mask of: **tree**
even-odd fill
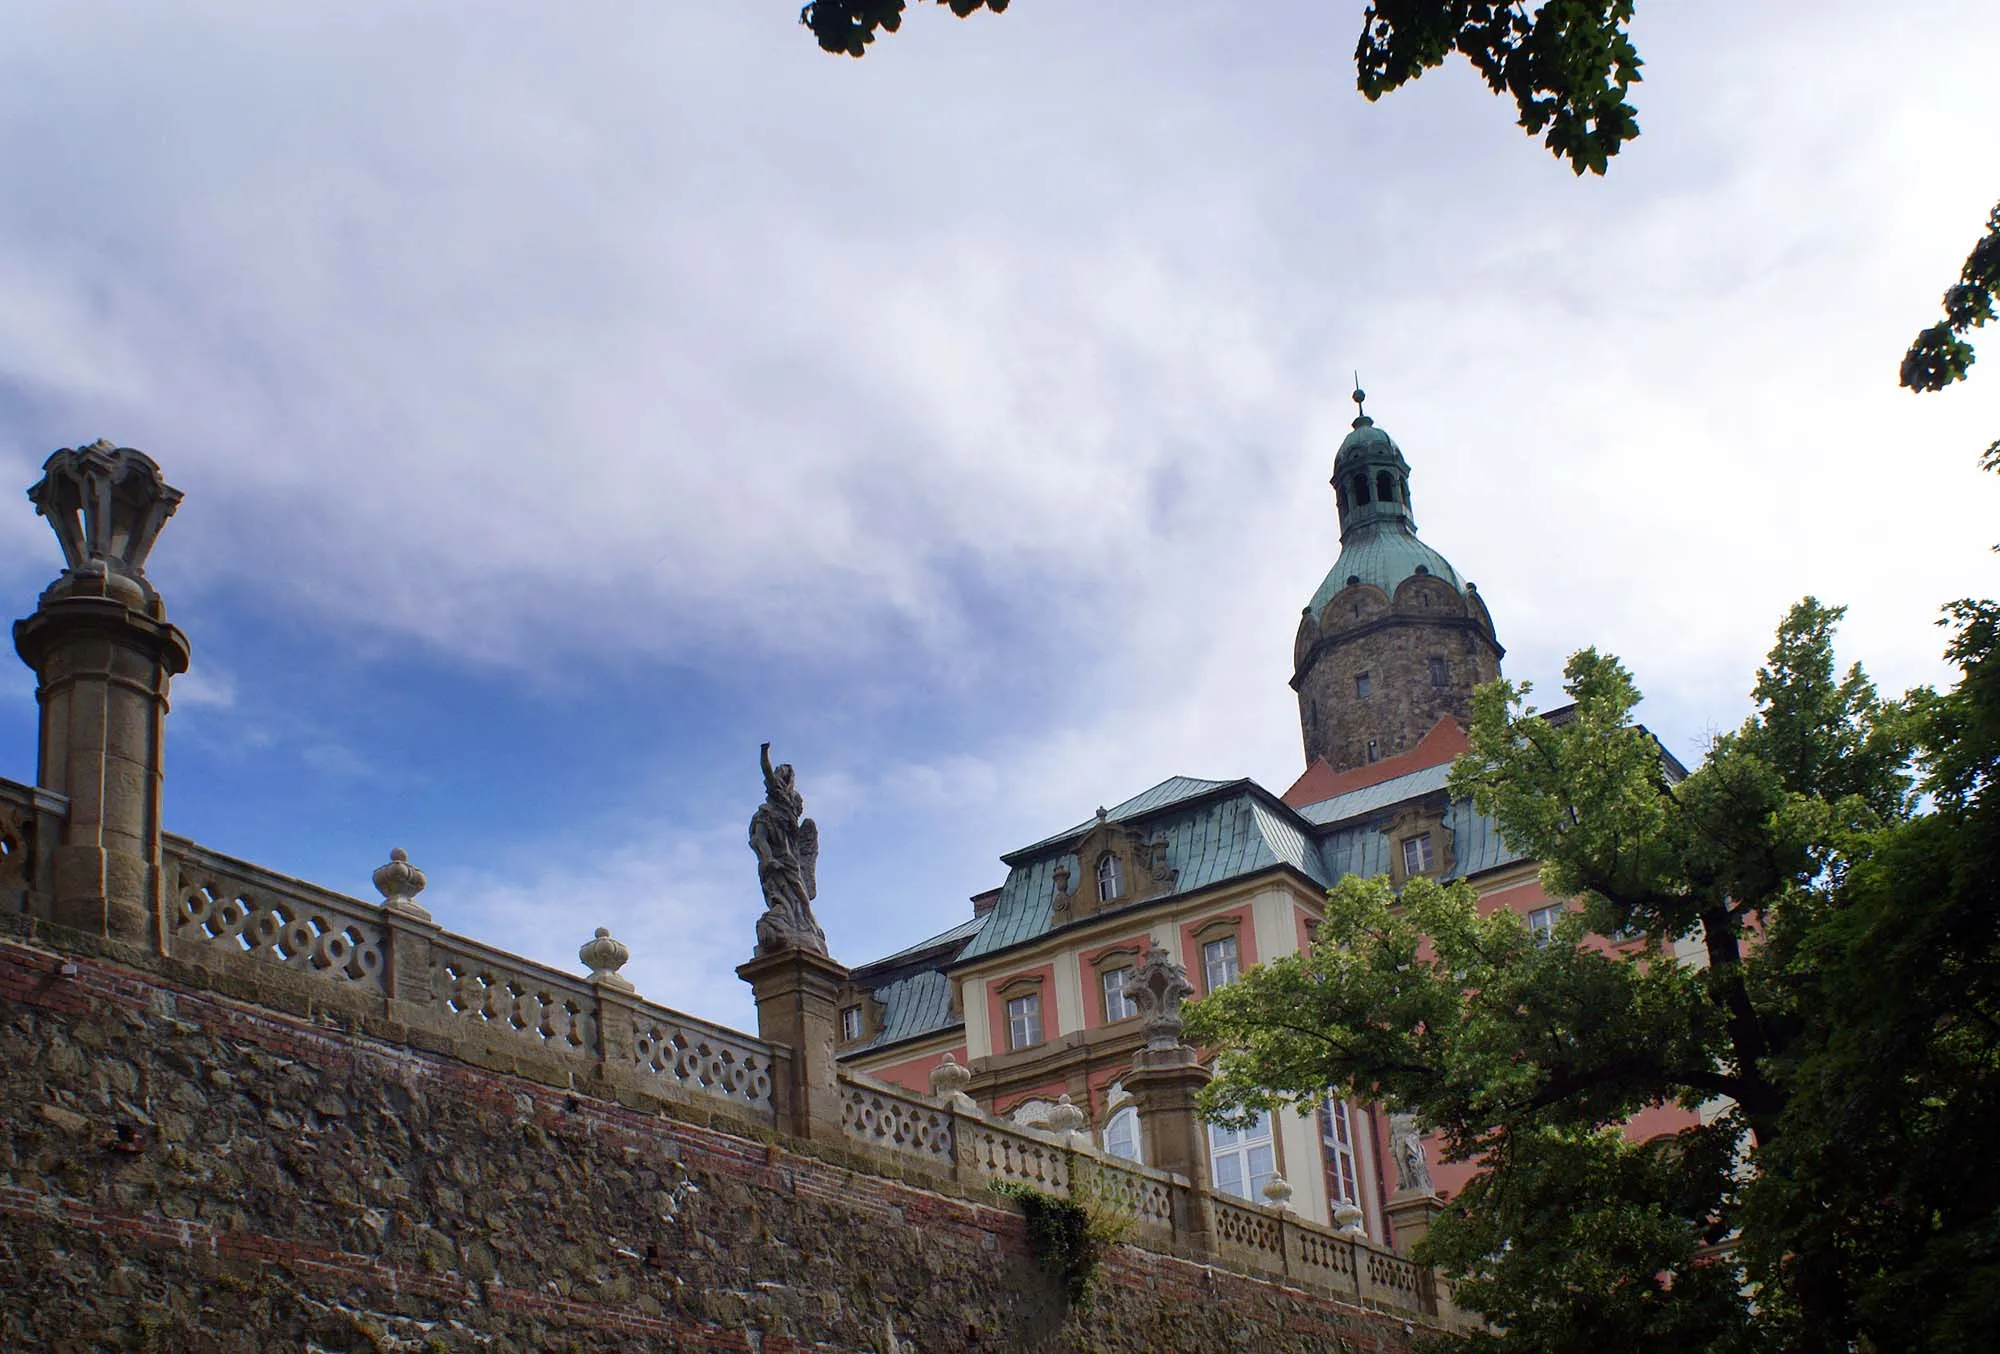
[[[1996,935],[1994,812],[1985,793],[2000,763],[2000,609],[1960,603],[1954,655],[1966,674],[1954,692],[1883,702],[1858,668],[1838,674],[1831,640],[1841,612],[1807,599],[1790,612],[1756,684],[1756,714],[1678,783],[1632,714],[1639,692],[1616,660],[1585,650],[1565,670],[1574,716],[1553,726],[1527,706],[1527,685],[1499,681],[1477,695],[1468,752],[1454,769],[1453,788],[1493,815],[1512,844],[1542,861],[1545,889],[1578,904],[1542,945],[1505,909],[1482,917],[1472,888],[1414,879],[1397,897],[1383,880],[1343,879],[1311,951],[1267,964],[1190,1008],[1189,1035],[1219,1054],[1207,1106],[1222,1117],[1313,1101],[1332,1088],[1414,1112],[1451,1158],[1483,1167],[1425,1239],[1424,1253],[1458,1281],[1459,1299],[1498,1327],[1465,1343],[1487,1350],[1701,1349],[1715,1351],[1973,1348],[1991,1327],[2000,1252],[2000,1194],[1965,1168],[2000,1146],[2000,935]],[[1654,1143],[1627,1142],[1619,1128],[1640,1108],[1707,1105],[1711,1121]],[[1910,753],[1918,753],[1927,810],[1913,814]],[[1632,954],[1590,937],[1635,932],[1647,940]],[[1701,964],[1676,961],[1674,942],[1698,945]]]

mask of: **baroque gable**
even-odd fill
[[[1097,822],[1075,846],[1078,874],[1073,878],[1067,866],[1058,866],[1054,872],[1054,916],[1058,923],[1077,920],[1102,910],[1163,897],[1173,892],[1177,872],[1166,863],[1166,843],[1149,840],[1145,833],[1108,820],[1105,808],[1097,809]]]

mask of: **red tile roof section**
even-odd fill
[[[1361,767],[1338,773],[1323,759],[1316,760],[1282,796],[1283,802],[1295,810],[1399,776],[1450,761],[1470,748],[1466,732],[1450,716],[1444,716],[1410,751]]]

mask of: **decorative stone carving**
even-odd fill
[[[979,1114],[979,1108],[966,1091],[972,1078],[969,1068],[957,1062],[950,1052],[946,1052],[938,1066],[930,1074],[931,1096],[944,1102],[951,1108],[962,1113]]]
[[[1096,812],[1097,822],[1075,847],[1080,872],[1073,876],[1067,865],[1057,865],[1053,872],[1055,889],[1051,907],[1060,920],[1073,920],[1104,908],[1119,907],[1164,896],[1172,891],[1177,875],[1166,863],[1166,844],[1147,840],[1143,833],[1108,820],[1108,811],[1101,807]],[[1104,864],[1107,858],[1113,862],[1108,873],[1114,889],[1109,897],[1100,896],[1099,879],[1108,877]]]
[[[592,940],[579,947],[579,958],[590,970],[589,981],[624,991],[633,991],[633,983],[617,972],[630,958],[629,948],[612,937],[607,927],[598,927]]]
[[[1336,1230],[1344,1235],[1356,1237],[1363,1236],[1365,1231],[1365,1216],[1363,1210],[1355,1204],[1343,1202],[1335,1207],[1332,1212],[1333,1224]]]
[[[1180,1012],[1182,1002],[1195,991],[1183,967],[1172,960],[1164,949],[1154,945],[1148,949],[1134,972],[1132,994],[1142,1019],[1147,1049],[1165,1051],[1180,1048],[1183,1022]]]
[[[772,765],[768,742],[761,746],[761,760],[767,799],[756,811],[749,825],[749,844],[758,859],[759,879],[767,907],[756,923],[758,956],[793,949],[827,955],[825,937],[809,906],[816,895],[816,866],[819,847],[818,828],[812,819],[802,817],[803,799],[795,787],[795,774],[791,764]]]
[[[1397,1195],[1431,1195],[1434,1191],[1420,1134],[1413,1115],[1398,1112],[1390,1114],[1390,1149],[1397,1170]]]
[[[85,447],[59,449],[45,461],[43,478],[27,492],[38,513],[49,521],[64,554],[66,569],[58,587],[92,579],[101,580],[102,592],[150,609],[157,606],[158,596],[144,577],[144,564],[166,519],[173,514],[183,495],[166,484],[158,464],[142,452],[100,440]]]
[[[1289,1211],[1294,1189],[1281,1174],[1275,1174],[1267,1181],[1261,1191],[1269,1206],[1279,1211]]]
[[[431,913],[415,901],[415,895],[423,891],[427,881],[422,871],[410,863],[406,852],[400,847],[392,849],[389,862],[373,871],[372,883],[384,897],[386,910],[419,921],[431,921]]]
[[[1083,1110],[1073,1104],[1069,1095],[1065,1093],[1059,1096],[1054,1106],[1049,1110],[1044,1126],[1061,1140],[1067,1142],[1085,1126],[1087,1118]]]

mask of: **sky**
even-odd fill
[[[1358,368],[1373,416],[1404,448],[1421,535],[1481,587],[1507,650],[1504,668],[1555,702],[1565,656],[1589,644],[1620,655],[1648,695],[1640,715],[1685,761],[1746,715],[1752,676],[1787,605],[1806,593],[1850,607],[1841,646],[1889,691],[1945,679],[1938,607],[2000,590],[2000,481],[1975,465],[2000,428],[2000,369],[1922,398],[1896,387],[1896,367],[2000,197],[2000,8],[1988,0],[1759,6],[1692,0],[1640,4],[1640,136],[1601,178],[1575,178],[1458,62],[1371,106],[1352,89],[1359,4],[1014,3],[1003,17],[920,6],[861,62],[820,53],[785,0],[712,4],[15,2],[0,65],[0,482],[27,488],[48,452],[103,437],[148,451],[186,496],[148,565],[195,657],[174,689],[165,809],[169,831],[360,897],[394,845],[429,874],[424,901],[444,926],[567,969],[598,924],[625,941],[644,996],[744,1028],[758,889],[744,826],[762,795],[758,743],[792,763],[823,838],[818,913],[836,958],[858,964],[948,927],[1005,874],[998,857],[1177,773],[1287,786],[1303,767],[1288,663],[1299,612],[1338,554],[1329,472]],[[23,496],[0,506],[0,591],[22,616],[60,562]],[[34,778],[33,677],[0,663],[0,776]]]

